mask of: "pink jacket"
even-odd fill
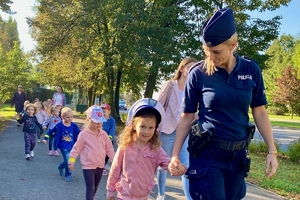
[[[80,154],[80,160],[82,165],[82,169],[96,169],[97,167],[102,168],[104,168],[106,154],[111,159],[113,159],[115,154],[114,151],[111,140],[109,139],[108,134],[104,131],[99,129],[99,133],[97,135],[87,128],[86,128],[82,131],[81,131],[78,137],[77,141],[74,145],[70,153],[69,163],[70,162],[75,162],[79,154]]]
[[[42,124],[45,122],[48,117],[47,113],[43,110],[41,109],[38,111],[37,111],[36,115],[35,115],[39,123]]]
[[[177,80],[171,80],[173,83],[173,85],[169,100],[168,105],[165,111],[165,118],[164,123],[160,131],[167,134],[171,134],[176,128],[180,118],[181,113],[178,112],[178,110],[181,106],[181,101],[179,101],[179,89]],[[167,82],[165,82],[162,86],[160,91],[159,94],[158,100],[163,106],[167,100],[168,96],[167,97],[168,93]]]
[[[166,170],[167,170],[170,159],[165,152],[161,147],[154,151],[150,149],[150,144],[148,144],[141,149],[139,149],[134,143],[134,145],[126,147],[126,149],[122,151],[119,147],[117,151],[112,164],[108,179],[106,188],[107,190],[107,196],[114,197],[114,192],[117,191],[118,192],[117,197],[125,200],[147,200],[149,194],[155,185],[154,176],[159,165]]]

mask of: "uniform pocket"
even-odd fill
[[[189,179],[198,179],[204,177],[206,175],[209,168],[207,167],[208,168],[194,169],[189,169],[186,174],[187,175]]]
[[[237,98],[239,103],[243,105],[249,105],[251,103],[252,99],[252,91],[256,84],[253,80],[247,79],[248,80],[240,81],[236,82],[235,84],[237,91]]]

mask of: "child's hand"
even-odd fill
[[[180,176],[186,173],[187,169],[180,161],[178,158],[173,157],[171,160],[171,162],[168,167],[169,170],[172,176]]]
[[[43,126],[42,129],[44,130],[48,127],[45,126]]]
[[[115,200],[115,197],[108,197],[107,195],[106,200]]]
[[[68,165],[71,171],[75,170],[74,169],[74,163],[70,162],[69,161]]]
[[[42,140],[43,143],[46,144],[47,144],[47,141],[46,140]]]

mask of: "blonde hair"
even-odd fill
[[[67,113],[72,113],[73,115],[73,113],[72,109],[68,107],[64,107],[61,111],[61,116],[65,116]]]
[[[204,68],[206,68],[206,72],[209,76],[214,74],[214,73],[216,70],[216,66],[214,66],[214,65],[209,58],[210,57],[206,57],[205,61],[204,62]],[[229,45],[228,46],[232,45],[234,41],[237,41],[237,33],[235,33],[230,37],[232,38],[230,38],[221,44]]]
[[[43,106],[41,102],[36,102],[34,103],[35,107],[41,106],[40,107],[42,110],[43,108]]]
[[[25,100],[27,101],[24,101],[24,107],[31,102],[29,100]]]
[[[151,150],[155,150],[161,146],[162,144],[159,137],[159,133],[156,129],[158,125],[157,124],[157,120],[154,114],[150,113],[147,114],[136,117],[135,116],[132,120],[132,125],[130,126],[126,126],[117,138],[117,142],[120,148],[123,150],[128,146],[129,146],[133,145],[135,141],[137,136],[136,132],[133,128],[137,122],[137,121],[142,119],[143,118],[154,118],[156,121],[156,126],[154,134],[150,140],[149,141]]]
[[[44,107],[49,107],[50,105],[51,104],[47,101],[43,101],[42,104]]]
[[[192,58],[184,58],[180,63],[177,69],[175,74],[172,79],[173,80],[179,80],[182,74],[182,72],[180,70],[186,66],[188,64],[193,62],[196,63],[197,61],[196,59]]]
[[[25,109],[26,113],[29,107],[33,107],[34,109],[34,113],[33,114],[34,116],[37,112],[37,109],[35,105],[31,103],[28,103],[25,107]]]

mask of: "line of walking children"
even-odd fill
[[[138,100],[129,111],[126,126],[117,138],[118,146],[119,146],[115,155],[113,145],[113,141],[116,124],[114,119],[110,115],[110,107],[107,103],[100,106],[91,106],[86,112],[86,122],[82,131],[79,128],[73,121],[73,112],[69,107],[64,107],[61,111],[61,122],[58,118],[59,108],[55,107],[51,107],[51,116],[40,125],[36,116],[37,109],[33,104],[29,104],[24,108],[27,114],[17,122],[21,123],[25,123],[23,128],[25,141],[25,148],[26,158],[29,160],[34,148],[36,140],[36,136],[35,127],[46,129],[48,124],[48,129],[45,135],[43,142],[49,141],[49,155],[56,155],[55,151],[60,150],[63,160],[57,167],[59,175],[63,176],[66,181],[72,181],[72,172],[74,169],[74,164],[79,154],[86,186],[86,200],[94,200],[105,166],[107,157],[113,162],[109,174],[106,187],[107,193],[106,200],[114,200],[116,195],[119,200],[137,200],[147,199],[155,184],[154,175],[158,166],[162,167],[164,170],[168,170],[170,159],[162,148],[158,130],[161,126],[164,120],[164,109],[162,105],[154,99],[148,98]],[[185,172],[187,168],[182,164],[180,164],[172,171]],[[53,146],[51,143],[53,139]]]

